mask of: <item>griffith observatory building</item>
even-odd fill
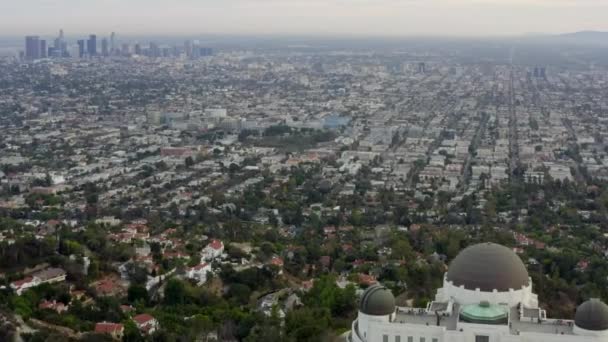
[[[532,292],[532,282],[522,261],[511,249],[494,243],[484,243],[471,246],[461,251],[451,263],[443,279],[443,287],[438,289],[434,300],[422,308],[399,307],[395,305],[395,298],[390,290],[378,284],[368,287],[361,299],[358,315],[347,338],[348,342],[573,342],[591,342],[608,341],[608,305],[597,299],[592,299],[577,307],[574,320],[547,318],[545,310],[539,308],[537,295]]]

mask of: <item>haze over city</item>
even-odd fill
[[[204,33],[227,34],[305,34],[309,35],[392,36],[430,35],[451,36],[473,36],[516,35],[530,33],[561,33],[585,30],[608,31],[608,1],[582,0],[230,0],[115,0],[93,1],[69,0],[29,0],[11,1],[5,0],[0,8],[0,36],[53,32],[60,26],[68,32],[81,34],[109,29],[129,34],[199,34]]]

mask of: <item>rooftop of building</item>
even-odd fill
[[[513,307],[508,310],[508,321],[499,325],[504,326],[513,335],[518,335],[522,333],[538,333],[553,334],[574,335],[573,331],[574,325],[572,320],[548,319],[544,317],[545,313],[542,309],[528,308],[523,308]],[[392,323],[399,324],[408,324],[444,327],[447,330],[458,330],[461,324],[467,324],[469,323],[461,320],[461,312],[464,306],[454,303],[451,308],[453,311],[449,312],[444,311],[450,307],[449,303],[431,302],[426,308],[417,308],[397,307],[395,318]],[[438,317],[435,311],[439,312],[439,325],[438,322]]]

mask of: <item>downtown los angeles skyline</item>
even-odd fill
[[[0,35],[47,34],[61,27],[70,32],[79,34],[110,29],[128,34],[292,34],[367,36],[401,36],[424,35],[449,36],[494,36],[517,35],[529,33],[561,33],[585,30],[608,31],[608,21],[604,20],[608,9],[608,1],[582,0],[379,0],[236,0],[212,1],[177,0],[169,2],[158,0],[103,0],[78,1],[74,0],[23,0],[3,4],[0,13]]]

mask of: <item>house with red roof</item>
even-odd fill
[[[351,263],[354,269],[355,268],[356,268],[361,266],[365,264],[366,263],[365,260],[361,259],[356,259]]]
[[[280,275],[284,272],[283,271],[284,262],[282,258],[275,256],[269,262],[270,265],[272,265],[276,266],[279,270],[278,274]]]
[[[538,241],[534,241],[534,245],[536,249],[542,250],[545,249],[546,245],[544,242]]]
[[[135,316],[132,318],[139,330],[143,332],[145,334],[151,334],[155,332],[158,328],[158,321],[152,316],[148,314],[144,313],[145,314],[140,314]]]
[[[200,285],[205,283],[207,279],[207,272],[211,272],[212,270],[210,264],[204,262],[200,264],[193,267],[188,268],[186,271],[186,278],[194,280]]]
[[[47,309],[55,311],[58,313],[60,313],[64,312],[68,310],[68,306],[61,302],[58,302],[54,300],[52,301],[48,301],[45,299],[38,305],[39,309]]]
[[[168,259],[189,259],[190,257],[190,255],[180,251],[165,251],[163,254],[163,258]]]
[[[129,305],[121,304],[120,307],[120,309],[123,313],[128,314],[134,311],[136,309],[133,306]]]
[[[354,251],[354,248],[352,244],[346,243],[341,246],[343,252],[346,253],[350,253]]]
[[[358,281],[360,285],[369,286],[370,286],[377,283],[377,280],[372,276],[367,274],[359,273],[358,276]]]
[[[323,228],[324,235],[332,235],[336,233],[336,227],[334,226],[327,226]]]
[[[16,295],[21,295],[24,291],[39,284],[37,280],[35,280],[33,276],[29,276],[24,278],[10,283],[10,287],[18,294]]]
[[[409,231],[413,232],[417,232],[423,227],[419,224],[412,224],[411,226],[410,224]]]
[[[577,271],[582,272],[586,271],[588,269],[590,262],[586,260],[580,260],[577,264],[576,269]]]
[[[126,287],[124,283],[120,281],[117,277],[113,276],[107,276],[92,284],[92,286],[96,292],[98,296],[116,296],[125,292],[126,291]]]
[[[283,259],[279,257],[275,256],[270,260],[270,264],[279,267],[283,267],[284,263]]]
[[[306,292],[313,288],[314,284],[314,279],[310,279],[310,280],[303,281],[301,285],[301,289]]]
[[[220,257],[224,251],[224,245],[222,241],[215,239],[213,239],[201,252],[201,257],[206,261],[211,261]]]
[[[319,261],[320,261],[321,266],[326,269],[330,269],[329,268],[331,264],[331,257],[327,255],[323,256],[321,256]]]
[[[122,339],[122,337],[124,333],[124,327],[123,325],[118,323],[100,322],[101,323],[96,323],[95,328],[95,333],[103,334],[107,334],[118,340]]]
[[[24,278],[10,283],[10,287],[19,295],[28,289],[42,284],[49,283],[54,283],[61,282],[65,281],[66,277],[66,273],[63,269],[59,268],[47,268]]]

